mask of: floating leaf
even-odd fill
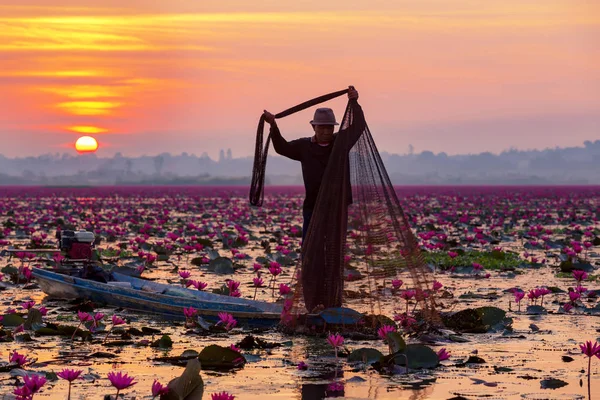
[[[540,382],[541,388],[544,389],[557,389],[568,385],[568,383],[559,379],[549,378],[550,379],[545,379]]]
[[[155,341],[151,344],[151,347],[157,347],[163,349],[167,349],[172,348],[173,342],[169,336],[164,334],[161,338]]]
[[[161,395],[160,400],[202,400],[204,388],[203,380],[200,375],[201,365],[197,358],[188,361],[187,365],[181,376],[170,381],[167,386],[169,390],[167,394]]]
[[[381,352],[375,349],[371,348],[361,348],[354,351],[348,355],[347,362],[362,362],[366,364],[371,364],[375,362],[379,362],[383,356]]]
[[[20,325],[25,323],[25,319],[19,315],[17,314],[4,314],[2,322],[3,326],[8,327],[15,327],[20,326]]]
[[[200,353],[198,357],[204,369],[231,369],[243,366],[247,360],[238,352],[228,347],[224,347],[216,345],[211,345],[204,348]]]
[[[419,344],[409,344],[402,353],[405,354],[408,359],[408,367],[412,369],[425,368],[432,368],[436,367],[439,363],[439,359],[436,353],[432,349],[427,346]]]
[[[392,353],[402,352],[407,346],[405,341],[401,335],[397,332],[389,332],[386,336],[386,340],[390,348],[391,353],[394,354]]]
[[[233,266],[233,262],[229,258],[225,257],[219,257],[210,261],[208,269],[218,274],[233,274],[235,271]]]
[[[29,330],[34,329],[34,331],[36,327],[42,327],[43,325],[43,321],[42,319],[43,317],[41,313],[38,309],[32,308],[28,310],[27,320],[25,323],[25,329]]]

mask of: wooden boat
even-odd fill
[[[67,299],[81,298],[109,305],[147,313],[157,314],[167,319],[185,320],[183,309],[191,307],[197,310],[199,316],[209,322],[215,322],[219,320],[218,314],[224,312],[231,314],[241,326],[252,328],[266,328],[275,326],[280,322],[282,306],[278,304],[227,296],[154,282],[115,272],[111,272],[111,281],[105,283],[39,268],[33,268],[33,275],[42,290],[50,297]],[[305,316],[307,324],[318,326],[329,324],[354,325],[364,316],[350,308],[338,307],[324,310],[318,314],[309,314]]]
[[[113,272],[110,276],[115,280],[105,283],[58,273],[46,269],[33,268],[33,275],[42,290],[50,297],[66,299],[81,298],[108,305],[125,308],[146,313],[159,314],[168,319],[185,320],[183,309],[193,307],[201,317],[210,322],[215,322],[219,320],[218,313],[225,312],[232,314],[239,324],[251,327],[270,327],[279,323],[282,306],[278,304],[249,300],[188,289],[149,281]]]

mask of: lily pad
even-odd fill
[[[167,386],[169,390],[167,394],[161,395],[160,400],[202,400],[204,388],[204,384],[201,375],[200,377],[201,364],[197,359],[188,360],[187,366],[181,376],[170,381]]]
[[[229,258],[225,257],[219,257],[210,261],[208,268],[212,271],[218,274],[233,274],[235,271],[233,266],[233,262]]]
[[[379,362],[383,356],[381,352],[375,349],[371,348],[361,348],[354,351],[348,355],[347,362],[362,362],[366,364],[371,364],[375,362]]]
[[[439,358],[433,350],[427,346],[419,344],[408,344],[403,352],[408,359],[408,367],[412,369],[425,368],[432,368],[436,367],[439,363]]]
[[[568,383],[559,379],[549,378],[550,379],[545,379],[540,382],[541,388],[544,389],[557,389],[568,385]]]
[[[231,369],[241,367],[245,364],[246,361],[242,354],[230,348],[216,345],[211,345],[204,348],[200,353],[198,357],[204,369]]]
[[[27,320],[25,323],[25,329],[29,330],[33,329],[34,330],[37,328],[43,327],[43,323],[42,319],[43,317],[41,313],[38,309],[32,308],[28,311]]]
[[[168,335],[163,335],[162,337],[151,344],[151,347],[157,347],[163,349],[167,349],[172,348],[173,343],[171,339]]]
[[[492,329],[497,329],[502,328],[510,324],[512,321],[506,318],[506,312],[496,307],[481,307],[479,308],[462,310],[450,315],[442,316],[443,321],[448,328],[463,332],[474,333],[485,333]]]
[[[386,340],[390,348],[391,353],[394,353],[401,352],[406,349],[407,346],[405,341],[401,335],[397,332],[389,332],[386,336]]]
[[[17,314],[5,314],[2,321],[3,326],[8,327],[16,327],[20,325],[25,323],[25,319],[19,315]]]

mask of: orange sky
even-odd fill
[[[565,0],[530,1],[526,0],[485,1],[451,0],[378,1],[235,1],[203,2],[172,0],[162,2],[110,0],[17,0],[0,2],[0,135],[2,142],[0,153],[10,157],[70,151],[77,137],[90,134],[100,141],[99,155],[132,155],[187,152],[199,155],[205,151],[215,159],[220,148],[231,148],[235,157],[253,154],[256,124],[264,107],[274,113],[316,96],[355,85],[369,125],[380,150],[404,154],[411,143],[417,152],[428,150],[452,154],[486,151],[499,152],[512,146],[523,149],[582,145],[583,141],[600,139],[600,8],[595,1]],[[310,135],[311,109],[278,122],[287,139]],[[338,99],[328,103],[341,119],[346,99]]]

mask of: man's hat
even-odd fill
[[[335,121],[335,116],[331,108],[318,108],[315,112],[313,120],[310,121],[310,124],[315,125],[340,125]]]

